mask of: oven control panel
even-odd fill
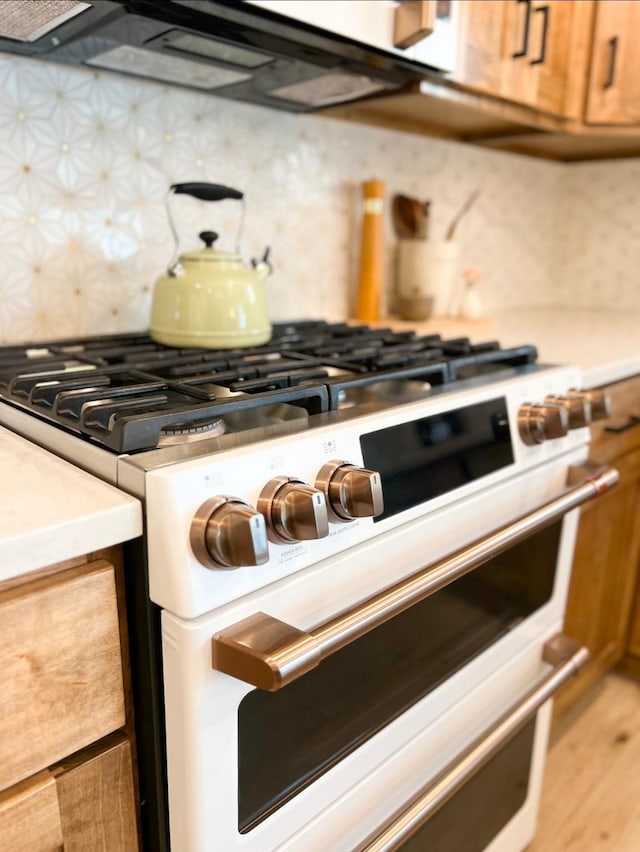
[[[344,523],[360,518],[377,516],[382,513],[384,504],[380,474],[337,459],[322,466],[314,486],[294,477],[280,476],[270,480],[260,493],[255,511],[246,501],[225,495],[209,499],[198,508],[191,525],[190,540],[193,551],[199,562],[207,568],[224,570],[265,564],[269,558],[268,541],[275,544],[288,544],[319,539],[329,536],[329,522]]]
[[[527,476],[542,468],[557,470],[556,490],[564,488],[569,456],[588,455],[589,421],[606,414],[606,401],[594,392],[571,390],[580,386],[579,369],[553,367],[506,379],[458,387],[411,402],[353,417],[322,417],[300,431],[243,444],[209,454],[201,449],[191,458],[147,471],[145,477],[151,599],[183,618],[194,618],[305,569],[331,571],[331,559],[358,545],[375,540],[383,548],[391,530],[412,529],[425,520],[479,494],[497,529],[505,520],[493,507],[495,488],[518,477],[522,480],[522,501],[528,500]],[[470,532],[477,520],[469,515],[462,527],[451,531],[454,545]],[[414,557],[423,561],[431,558],[430,542],[425,540],[424,551]]]

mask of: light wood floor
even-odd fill
[[[527,852],[640,852],[640,679],[612,672],[562,716],[553,729],[550,751],[548,756],[537,835]]]

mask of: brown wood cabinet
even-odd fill
[[[506,5],[502,0],[479,0],[475,2],[460,0],[461,11],[459,17],[458,52],[455,72],[450,75],[451,79],[473,90],[490,94],[498,94],[501,90],[504,62],[502,53]]]
[[[122,606],[120,554],[116,548],[89,558],[81,558],[3,583],[0,591],[0,801],[0,845],[15,852],[44,852],[61,849],[94,852],[133,852],[138,849],[138,837],[132,751],[129,736],[132,721],[127,711],[127,653]]]
[[[459,68],[452,78],[468,87],[554,115],[576,119],[581,117],[590,48],[591,24],[594,4],[588,0],[578,3],[561,0],[464,0],[462,7],[462,19],[459,47]]]
[[[636,588],[627,648],[627,654],[640,664],[640,582],[638,582]],[[640,500],[640,493],[637,498]]]
[[[0,793],[0,834],[2,848],[16,852],[105,852],[135,852],[138,848],[131,751],[129,741],[123,735],[114,735],[92,748],[79,753],[64,764],[38,773]]]
[[[135,804],[131,747],[128,739],[121,733],[116,733],[55,766],[51,771],[55,780],[60,820],[65,852],[112,852],[138,852],[137,816]]]
[[[592,46],[592,54],[585,119],[589,124],[600,124],[640,125],[640,4],[634,0],[617,0],[608,3],[602,1],[597,4]]]
[[[639,65],[640,2],[635,0],[451,0],[460,4],[456,71],[411,84],[402,91],[367,99],[358,104],[328,108],[325,113],[353,121],[475,144],[489,148],[568,162],[640,155],[640,80]]]
[[[63,848],[63,839],[54,778],[46,770],[0,793],[0,836],[5,847],[13,852],[57,852]]]
[[[640,426],[635,424],[635,414],[640,415],[640,376],[613,384],[608,388],[612,401],[612,417],[606,421],[600,421],[592,427],[591,460],[596,464],[611,464],[620,472],[620,482],[610,493],[584,506],[581,514],[565,621],[565,632],[590,648],[592,658],[585,670],[564,689],[556,701],[556,706],[561,712],[579,696],[588,685],[622,660],[626,652],[634,602],[638,597],[638,579],[640,560]],[[631,628],[631,636],[640,635],[640,625]]]

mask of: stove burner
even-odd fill
[[[179,444],[189,443],[214,437],[218,437],[227,431],[226,425],[223,418],[218,418],[211,420],[177,423],[167,426],[160,430],[160,436],[157,445],[158,447],[171,446]]]
[[[178,349],[157,344],[145,334],[108,335],[0,347],[0,399],[115,452],[129,453],[221,435],[221,429],[234,432],[272,426],[279,421],[302,420],[316,414],[345,407],[364,411],[368,405],[400,405],[425,395],[432,387],[534,363],[538,353],[530,344],[503,350],[495,340],[473,345],[468,338],[444,339],[439,335],[421,336],[415,332],[318,321],[274,324],[272,341],[260,347],[232,350]]]

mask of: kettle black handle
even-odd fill
[[[204,201],[218,201],[226,199],[243,200],[243,193],[235,189],[221,185],[202,182],[189,182],[170,185],[170,189],[176,194],[186,194]]]

